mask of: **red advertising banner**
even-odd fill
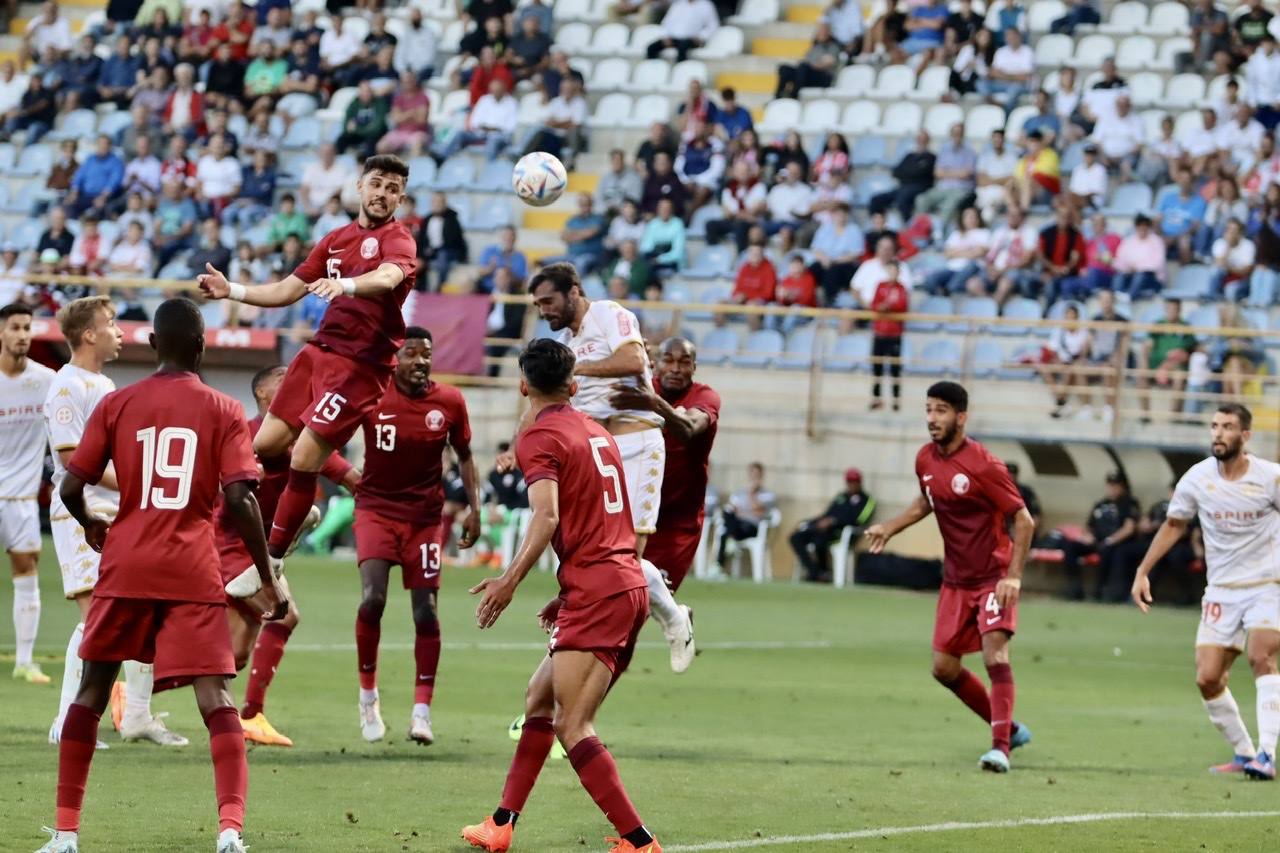
[[[415,293],[410,312],[410,324],[424,327],[433,334],[433,372],[445,374],[483,375],[484,371],[484,341],[487,331],[486,323],[492,304],[486,295],[456,295]]]

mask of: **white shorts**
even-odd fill
[[[1280,630],[1280,584],[1268,584],[1255,587],[1239,588],[1208,587],[1202,599],[1202,617],[1197,631],[1196,646],[1214,646],[1244,650],[1247,632],[1256,629]]]
[[[87,545],[82,528],[74,518],[59,515],[51,518],[51,522],[55,551],[60,566],[65,596],[69,599],[81,593],[92,590],[97,582],[101,555]],[[118,508],[108,505],[90,507],[91,511],[96,515],[113,520]]]
[[[632,513],[635,532],[641,536],[655,532],[660,506],[661,492],[666,460],[665,445],[661,429],[655,428],[637,432],[614,436],[622,458],[627,491]]]
[[[38,508],[36,499],[0,499],[0,550],[15,553],[40,553],[41,543]]]

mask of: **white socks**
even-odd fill
[[[1253,759],[1256,755],[1256,751],[1231,691],[1228,689],[1212,700],[1204,700],[1204,705],[1211,721],[1232,747],[1235,755]],[[1261,719],[1261,687],[1259,687],[1259,715]],[[1280,676],[1268,676],[1276,679],[1280,684]],[[1276,743],[1273,736],[1272,744]]]
[[[660,570],[651,562],[642,558],[640,562],[648,588],[651,615],[666,633],[670,634],[673,628],[681,623],[683,616]]]
[[[429,720],[430,718],[430,705],[423,703],[414,703],[412,710],[412,717],[423,717]]]
[[[359,699],[360,703],[365,704],[379,700],[379,695],[377,687],[371,689],[359,688]]]
[[[150,703],[153,690],[153,666],[135,661],[125,661],[122,666],[125,677],[125,706],[121,723],[122,728],[143,726],[150,722],[152,718]]]
[[[32,654],[36,638],[41,609],[41,603],[37,575],[31,574],[13,578],[14,593],[13,614],[16,642],[16,666],[26,666],[32,664]]]
[[[82,677],[83,665],[79,655],[79,648],[84,629],[84,623],[79,623],[72,632],[67,646],[58,713],[54,724],[59,734],[68,708],[76,698]]]
[[[1280,675],[1267,675],[1256,678],[1257,716],[1259,730],[1258,749],[1274,758],[1278,736],[1280,736]]]

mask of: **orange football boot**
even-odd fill
[[[293,743],[291,739],[277,731],[261,712],[252,718],[241,720],[245,739],[258,744],[288,747],[292,747]]]
[[[611,847],[609,853],[662,853],[662,848],[655,836],[650,843],[638,848],[625,839],[608,837],[604,840],[609,843],[615,843],[615,846]]]
[[[125,686],[124,682],[117,681],[112,684],[109,703],[112,722],[115,729],[120,731],[125,706],[126,698]]]
[[[461,837],[475,847],[494,853],[503,853],[509,849],[511,845],[514,825],[510,822],[501,826],[497,825],[491,815],[478,825],[465,826],[461,831]]]

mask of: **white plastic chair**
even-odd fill
[[[1191,39],[1184,37],[1168,38],[1161,44],[1158,55],[1151,66],[1153,70],[1169,72],[1174,71],[1176,59],[1179,54],[1192,52]]]
[[[821,99],[808,102],[804,105],[802,118],[799,124],[799,129],[802,134],[809,134],[826,133],[836,129],[839,123],[839,107],[834,101],[827,99]]]
[[[875,89],[875,69],[868,65],[848,65],[839,72],[832,86],[826,92],[835,95],[858,97],[864,97]]]
[[[1155,36],[1169,36],[1183,34],[1189,31],[1189,13],[1188,6],[1174,0],[1157,4],[1152,8],[1146,23],[1141,29],[1145,34]]]
[[[801,114],[801,106],[798,100],[784,98],[770,101],[766,106],[764,115],[758,127],[759,131],[763,133],[784,133],[792,129],[796,129],[800,122]]]
[[[1053,21],[1064,15],[1066,11],[1065,4],[1059,0],[1037,0],[1037,2],[1031,3],[1027,11],[1027,25],[1032,33],[1047,33]]]
[[[834,588],[843,588],[852,581],[854,558],[853,546],[855,526],[845,526],[842,531],[841,537],[830,546],[830,561],[832,568],[832,582]]]
[[[630,30],[626,25],[619,23],[606,23],[596,29],[589,46],[585,48],[582,52],[590,56],[619,56],[626,47],[630,36]]]
[[[1156,44],[1149,36],[1128,36],[1120,43],[1116,55],[1116,66],[1122,71],[1134,71],[1149,67],[1156,58]]]
[[[631,115],[622,122],[626,126],[636,128],[647,128],[655,122],[667,121],[671,114],[671,108],[667,97],[662,94],[648,94],[642,96],[635,101]]]
[[[935,65],[925,69],[921,74],[916,84],[916,88],[907,95],[913,99],[928,103],[940,101],[943,95],[948,92],[950,81],[950,69],[945,66]]]
[[[875,97],[883,99],[894,99],[905,96],[915,88],[915,72],[906,65],[891,65],[882,69],[878,75],[873,93]]]
[[[880,105],[873,101],[859,100],[851,103],[845,108],[839,128],[846,133],[859,134],[864,134],[878,127],[880,123],[881,115]]]
[[[1161,76],[1153,72],[1143,71],[1134,74],[1127,80],[1132,104],[1136,107],[1146,107],[1151,106],[1161,101],[1164,89],[1164,82]]]
[[[1094,34],[1085,37],[1078,43],[1074,56],[1076,66],[1084,68],[1095,68],[1100,67],[1104,59],[1114,56],[1116,51],[1115,44],[1109,36]]]
[[[648,24],[635,28],[632,32],[630,41],[623,54],[635,57],[644,56],[649,45],[663,36],[662,28],[655,24]]]
[[[672,66],[670,70],[670,77],[663,88],[664,91],[682,94],[686,93],[691,80],[696,79],[705,85],[709,79],[708,67],[702,61],[691,59]]]
[[[1142,3],[1131,0],[1124,0],[1113,7],[1107,21],[1098,27],[1099,32],[1107,34],[1120,35],[1128,35],[1146,30],[1148,15],[1147,7]]]
[[[924,128],[931,137],[938,138],[945,138],[949,132],[952,125],[965,122],[964,111],[961,107],[955,104],[940,103],[929,107],[924,119]]]
[[[645,93],[666,90],[670,73],[672,69],[670,63],[665,60],[659,59],[650,60],[646,59],[639,62],[630,67],[630,79],[622,85],[621,90],[630,92]],[[622,62],[629,62],[623,58]]]
[[[623,124],[633,111],[633,101],[630,95],[618,92],[603,95],[588,123],[594,127],[616,127]]]
[[[1175,75],[1168,80],[1162,100],[1162,105],[1172,109],[1186,109],[1197,105],[1206,99],[1206,84],[1203,75],[1188,73]],[[1208,97],[1217,100],[1225,93],[1226,77],[1223,76],[1222,91],[1215,95],[1209,93]]]
[[[751,2],[743,3],[739,13],[730,17],[727,22],[739,26],[760,26],[775,22],[779,19],[780,12],[778,0],[751,0]]]
[[[626,88],[628,78],[631,72],[631,63],[626,59],[614,57],[599,61],[594,69],[589,87],[590,91],[599,92],[614,91]]]
[[[911,102],[898,101],[889,105],[883,114],[882,127],[884,134],[890,136],[913,136],[920,127],[922,119],[922,111],[919,105]]]
[[[980,104],[967,111],[965,119],[965,137],[970,140],[981,140],[989,138],[994,130],[1004,127],[1006,119],[1002,108],[989,104]]]
[[[724,567],[732,578],[740,575],[742,557],[745,552],[751,558],[751,575],[754,583],[764,583],[772,579],[772,568],[769,542],[770,532],[781,524],[781,511],[775,507],[768,516],[758,524],[756,535],[741,541],[731,539],[726,546],[726,554],[730,560],[730,566]],[[723,535],[723,524],[717,515],[717,550]]]
[[[742,30],[732,26],[721,26],[712,36],[705,46],[693,51],[694,58],[703,59],[727,59],[731,57],[743,55],[745,40]]]
[[[1037,66],[1042,67],[1058,68],[1070,60],[1075,47],[1072,37],[1062,34],[1047,34],[1040,37],[1034,46],[1035,56]]]
[[[585,54],[592,38],[592,32],[589,25],[581,22],[573,22],[559,27],[556,33],[555,46],[571,56]]]

